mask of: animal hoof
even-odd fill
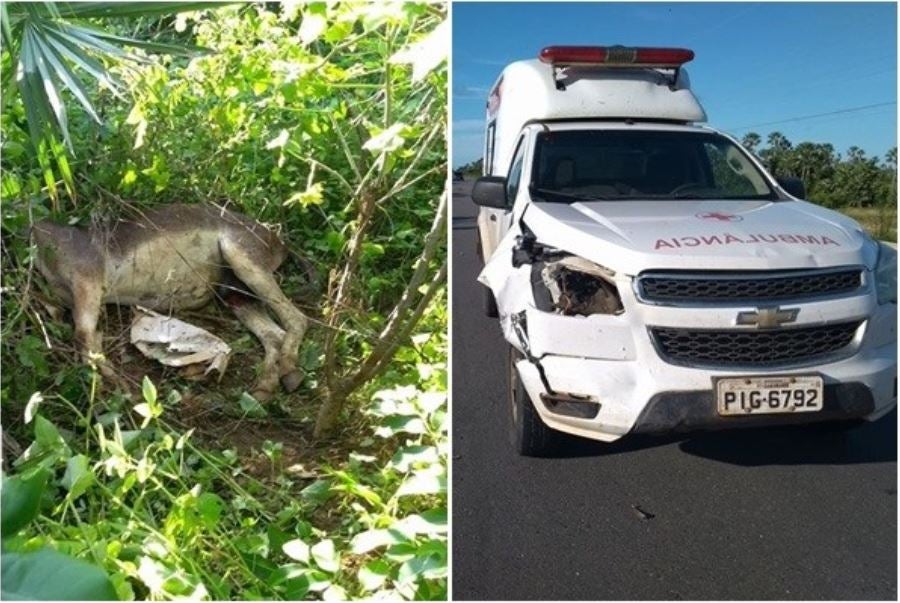
[[[303,379],[302,372],[298,370],[294,370],[280,377],[282,385],[287,392],[292,392],[298,388]]]

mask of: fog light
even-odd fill
[[[553,393],[541,393],[540,398],[548,411],[555,414],[586,419],[594,419],[598,414],[601,407],[600,403],[592,396],[574,394],[562,392],[555,392]]]

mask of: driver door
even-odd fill
[[[527,133],[523,133],[520,137],[515,151],[507,177],[506,192],[508,205],[505,209],[487,208],[481,208],[479,215],[479,229],[482,239],[482,247],[483,257],[485,262],[491,257],[500,241],[511,226],[513,205],[518,194],[520,188],[524,167]]]

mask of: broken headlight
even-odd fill
[[[622,302],[613,279],[614,273],[610,270],[584,259],[573,256],[567,256],[557,259],[537,262],[533,265],[532,274],[533,289],[537,308],[547,311],[553,311],[570,316],[574,315],[587,316],[595,314],[618,314],[623,312]]]

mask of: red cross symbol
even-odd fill
[[[741,221],[743,217],[731,214],[727,214],[718,212],[709,212],[707,213],[700,213],[696,214],[696,218],[715,220],[728,222],[737,221]]]

